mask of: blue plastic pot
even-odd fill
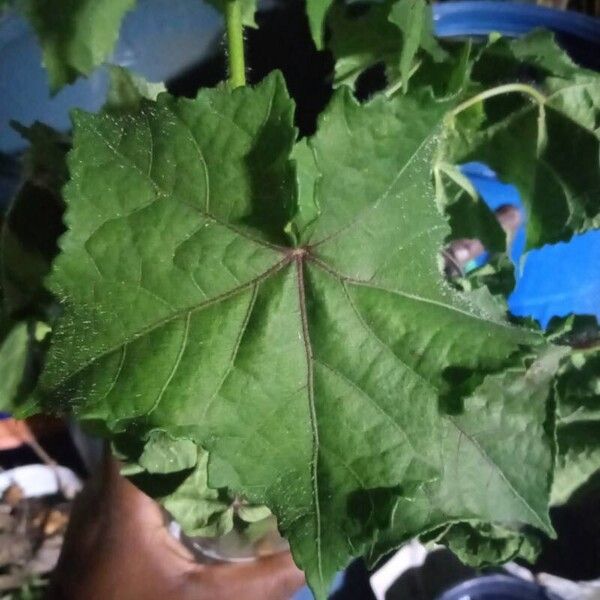
[[[561,11],[531,4],[491,0],[465,0],[453,2],[444,2],[434,6],[435,31],[439,37],[478,37],[487,36],[491,32],[498,32],[509,37],[517,37],[523,35],[536,28],[543,28],[553,31],[561,44],[577,62],[586,67],[600,70],[600,20],[578,13]]]
[[[568,243],[560,243],[533,250],[523,257],[525,242],[525,226],[518,230],[511,252],[511,257],[516,266],[517,284],[509,299],[509,307],[512,313],[518,316],[532,316],[545,326],[553,316],[572,313],[600,315],[600,230],[574,236]],[[513,186],[500,182],[489,168],[478,163],[471,163],[463,166],[463,170],[490,208],[495,209],[504,204],[522,205],[517,189]]]
[[[478,578],[464,582],[443,593],[437,600],[560,600],[559,597],[535,583],[503,575],[494,575]]]

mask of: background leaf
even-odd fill
[[[58,251],[57,239],[64,230],[62,219],[63,212],[62,187],[67,179],[66,154],[71,144],[67,137],[40,123],[36,123],[28,128],[13,124],[30,143],[23,160],[23,181],[8,210],[0,232],[0,273],[6,311],[9,316],[20,316],[31,314],[46,317],[51,309],[52,301],[43,284],[43,279],[49,272],[51,262]]]
[[[159,93],[166,91],[164,84],[160,83],[153,83],[149,82],[142,77],[122,67],[116,66],[109,66],[109,72],[110,82],[107,97],[104,108],[107,110],[122,111],[136,111],[140,108],[143,99],[156,100]]]
[[[181,439],[177,439],[162,431],[158,430],[151,432],[138,461],[141,467],[149,473],[164,474],[173,473],[192,468],[196,465],[198,452],[196,446],[191,440]]]
[[[0,411],[11,413],[18,399],[21,386],[26,373],[27,358],[29,343],[29,337],[27,323],[18,323],[11,330],[5,338],[0,341]]]
[[[324,27],[327,13],[334,0],[306,0],[306,10],[311,34],[317,48],[322,49],[323,45]]]
[[[392,5],[389,15],[389,20],[399,28],[402,33],[403,40],[402,49],[400,53],[399,68],[404,93],[408,90],[408,82],[418,50],[421,48],[427,52],[437,61],[444,60],[445,52],[438,43],[433,33],[433,21],[431,7],[423,0],[399,0]]]
[[[460,559],[462,563],[479,569],[502,564],[516,559],[520,559],[533,563],[539,551],[539,543],[536,538],[527,535],[521,532],[486,523],[455,523],[445,530],[443,535],[435,541],[446,546]]]
[[[564,504],[579,490],[587,485],[600,470],[600,451],[598,444],[600,433],[600,330],[594,317],[580,317],[566,321],[560,334],[559,341],[571,343],[572,349],[563,364],[555,385],[558,417],[557,428],[558,454],[552,494],[552,504]],[[554,328],[559,326],[556,321],[549,325]]]
[[[600,118],[600,77],[596,73],[577,67],[556,44],[552,35],[546,32],[535,32],[521,39],[509,41],[501,38],[484,49],[472,68],[472,80],[486,87],[521,79],[525,74],[546,98],[541,119],[539,106],[517,94],[507,94],[488,101],[479,119],[469,119],[457,122],[454,132],[461,142],[451,141],[453,158],[457,161],[481,160],[495,170],[501,179],[517,186],[527,212],[527,249],[534,248],[544,244],[567,240],[574,234],[600,227],[600,139],[597,132]],[[540,136],[546,141],[539,144]]]
[[[58,3],[45,0],[25,0],[24,6],[25,12],[36,33],[42,47],[44,64],[48,72],[51,90],[55,92],[65,85],[71,83],[80,75],[88,75],[110,55],[118,38],[121,23],[125,14],[135,6],[135,0],[62,0]]]

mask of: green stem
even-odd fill
[[[226,0],[225,12],[228,52],[229,76],[229,82],[232,88],[234,88],[246,85],[245,64],[243,29],[241,5],[241,0]]]
[[[458,105],[453,110],[448,113],[448,118],[452,119],[460,113],[474,105],[487,99],[500,95],[510,93],[520,93],[528,95],[536,101],[541,106],[546,102],[547,98],[533,87],[529,85],[517,83],[512,83],[499,86],[480,93]]]
[[[392,97],[393,95],[403,87],[404,82],[402,77],[400,77],[387,88],[383,91],[384,95],[388,98]],[[408,74],[408,80],[418,70],[421,65],[421,61],[417,61],[410,70]]]

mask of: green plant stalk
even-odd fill
[[[225,7],[226,32],[228,50],[229,82],[232,88],[234,88],[246,85],[245,64],[243,29],[242,14],[240,0],[227,0]]]
[[[458,105],[453,110],[448,113],[448,118],[452,119],[460,113],[478,103],[493,97],[509,93],[520,93],[528,95],[540,105],[542,105],[546,102],[547,98],[533,87],[529,85],[516,83],[498,86],[480,93]]]
[[[509,93],[519,93],[527,95],[537,103],[538,107],[538,120],[537,151],[539,156],[545,147],[547,135],[545,121],[545,104],[548,98],[530,85],[517,83],[511,83],[498,86],[482,92],[463,102],[457,106],[446,115],[446,124],[451,126],[456,116],[465,110],[478,103],[497,96]]]

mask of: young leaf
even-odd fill
[[[371,4],[363,15],[357,16],[350,14],[349,8],[340,3],[334,3],[329,12],[328,21],[331,26],[331,38],[328,44],[336,60],[335,64],[334,85],[338,86],[344,84],[352,87],[362,72],[378,63],[397,64],[402,45],[401,34],[397,27],[388,20],[390,6],[389,2]]]
[[[431,163],[447,105],[425,94],[359,105],[347,90],[337,94],[322,118],[318,134],[309,140],[316,218],[289,225],[297,231],[298,245],[290,246],[283,233],[297,209],[298,190],[291,156],[294,139],[293,108],[280,75],[273,75],[254,88],[204,90],[196,100],[175,100],[163,93],[156,103],[144,102],[138,115],[76,115],[70,182],[66,188],[68,229],[49,285],[63,301],[65,312],[55,335],[43,381],[46,398],[55,407],[71,406],[81,419],[102,419],[116,432],[134,424],[140,431],[156,429],[191,440],[211,453],[209,484],[271,509],[318,598],[324,598],[333,574],[353,556],[362,552],[389,523],[398,498],[410,498],[445,474],[445,456],[454,456],[460,443],[470,470],[463,477],[483,490],[491,469],[499,510],[457,498],[472,518],[511,519],[548,529],[545,504],[550,455],[543,436],[528,461],[525,485],[523,464],[511,462],[515,450],[489,439],[501,468],[488,466],[491,459],[479,445],[488,441],[487,431],[473,430],[494,399],[471,398],[460,415],[447,414],[487,375],[519,362],[519,351],[544,342],[539,335],[496,320],[445,284],[440,272],[439,251],[449,229],[436,205],[431,184]],[[545,409],[542,397],[525,405],[536,428]],[[438,513],[411,523],[421,531],[437,525]],[[519,412],[506,439],[519,435],[523,421]],[[513,422],[495,403],[490,418]],[[503,478],[527,492],[524,501]],[[528,387],[509,387],[521,399]]]
[[[198,452],[196,446],[191,440],[183,439],[176,439],[163,431],[158,430],[151,432],[138,461],[140,466],[149,473],[164,474],[173,473],[192,468],[196,465]]]
[[[38,37],[43,51],[43,58],[49,77],[51,90],[55,92],[65,85],[71,83],[80,75],[88,75],[110,55],[118,38],[121,23],[125,14],[135,6],[135,0],[62,0],[59,7],[56,3],[45,0],[25,0],[24,7],[26,14]]]
[[[161,498],[162,503],[180,525],[187,535],[209,537],[223,536],[233,528],[233,507],[221,499],[217,490],[211,489],[208,485],[208,453],[200,452],[197,458],[197,465],[191,473],[179,487],[166,497]]]
[[[523,533],[488,523],[455,523],[445,530],[443,535],[435,541],[447,546],[463,563],[474,567],[478,569],[501,564],[520,558],[533,563],[540,549],[536,539]]]
[[[248,523],[252,523],[260,521],[270,516],[271,512],[268,508],[264,506],[259,506],[243,505],[237,508],[237,514],[239,518]]]

